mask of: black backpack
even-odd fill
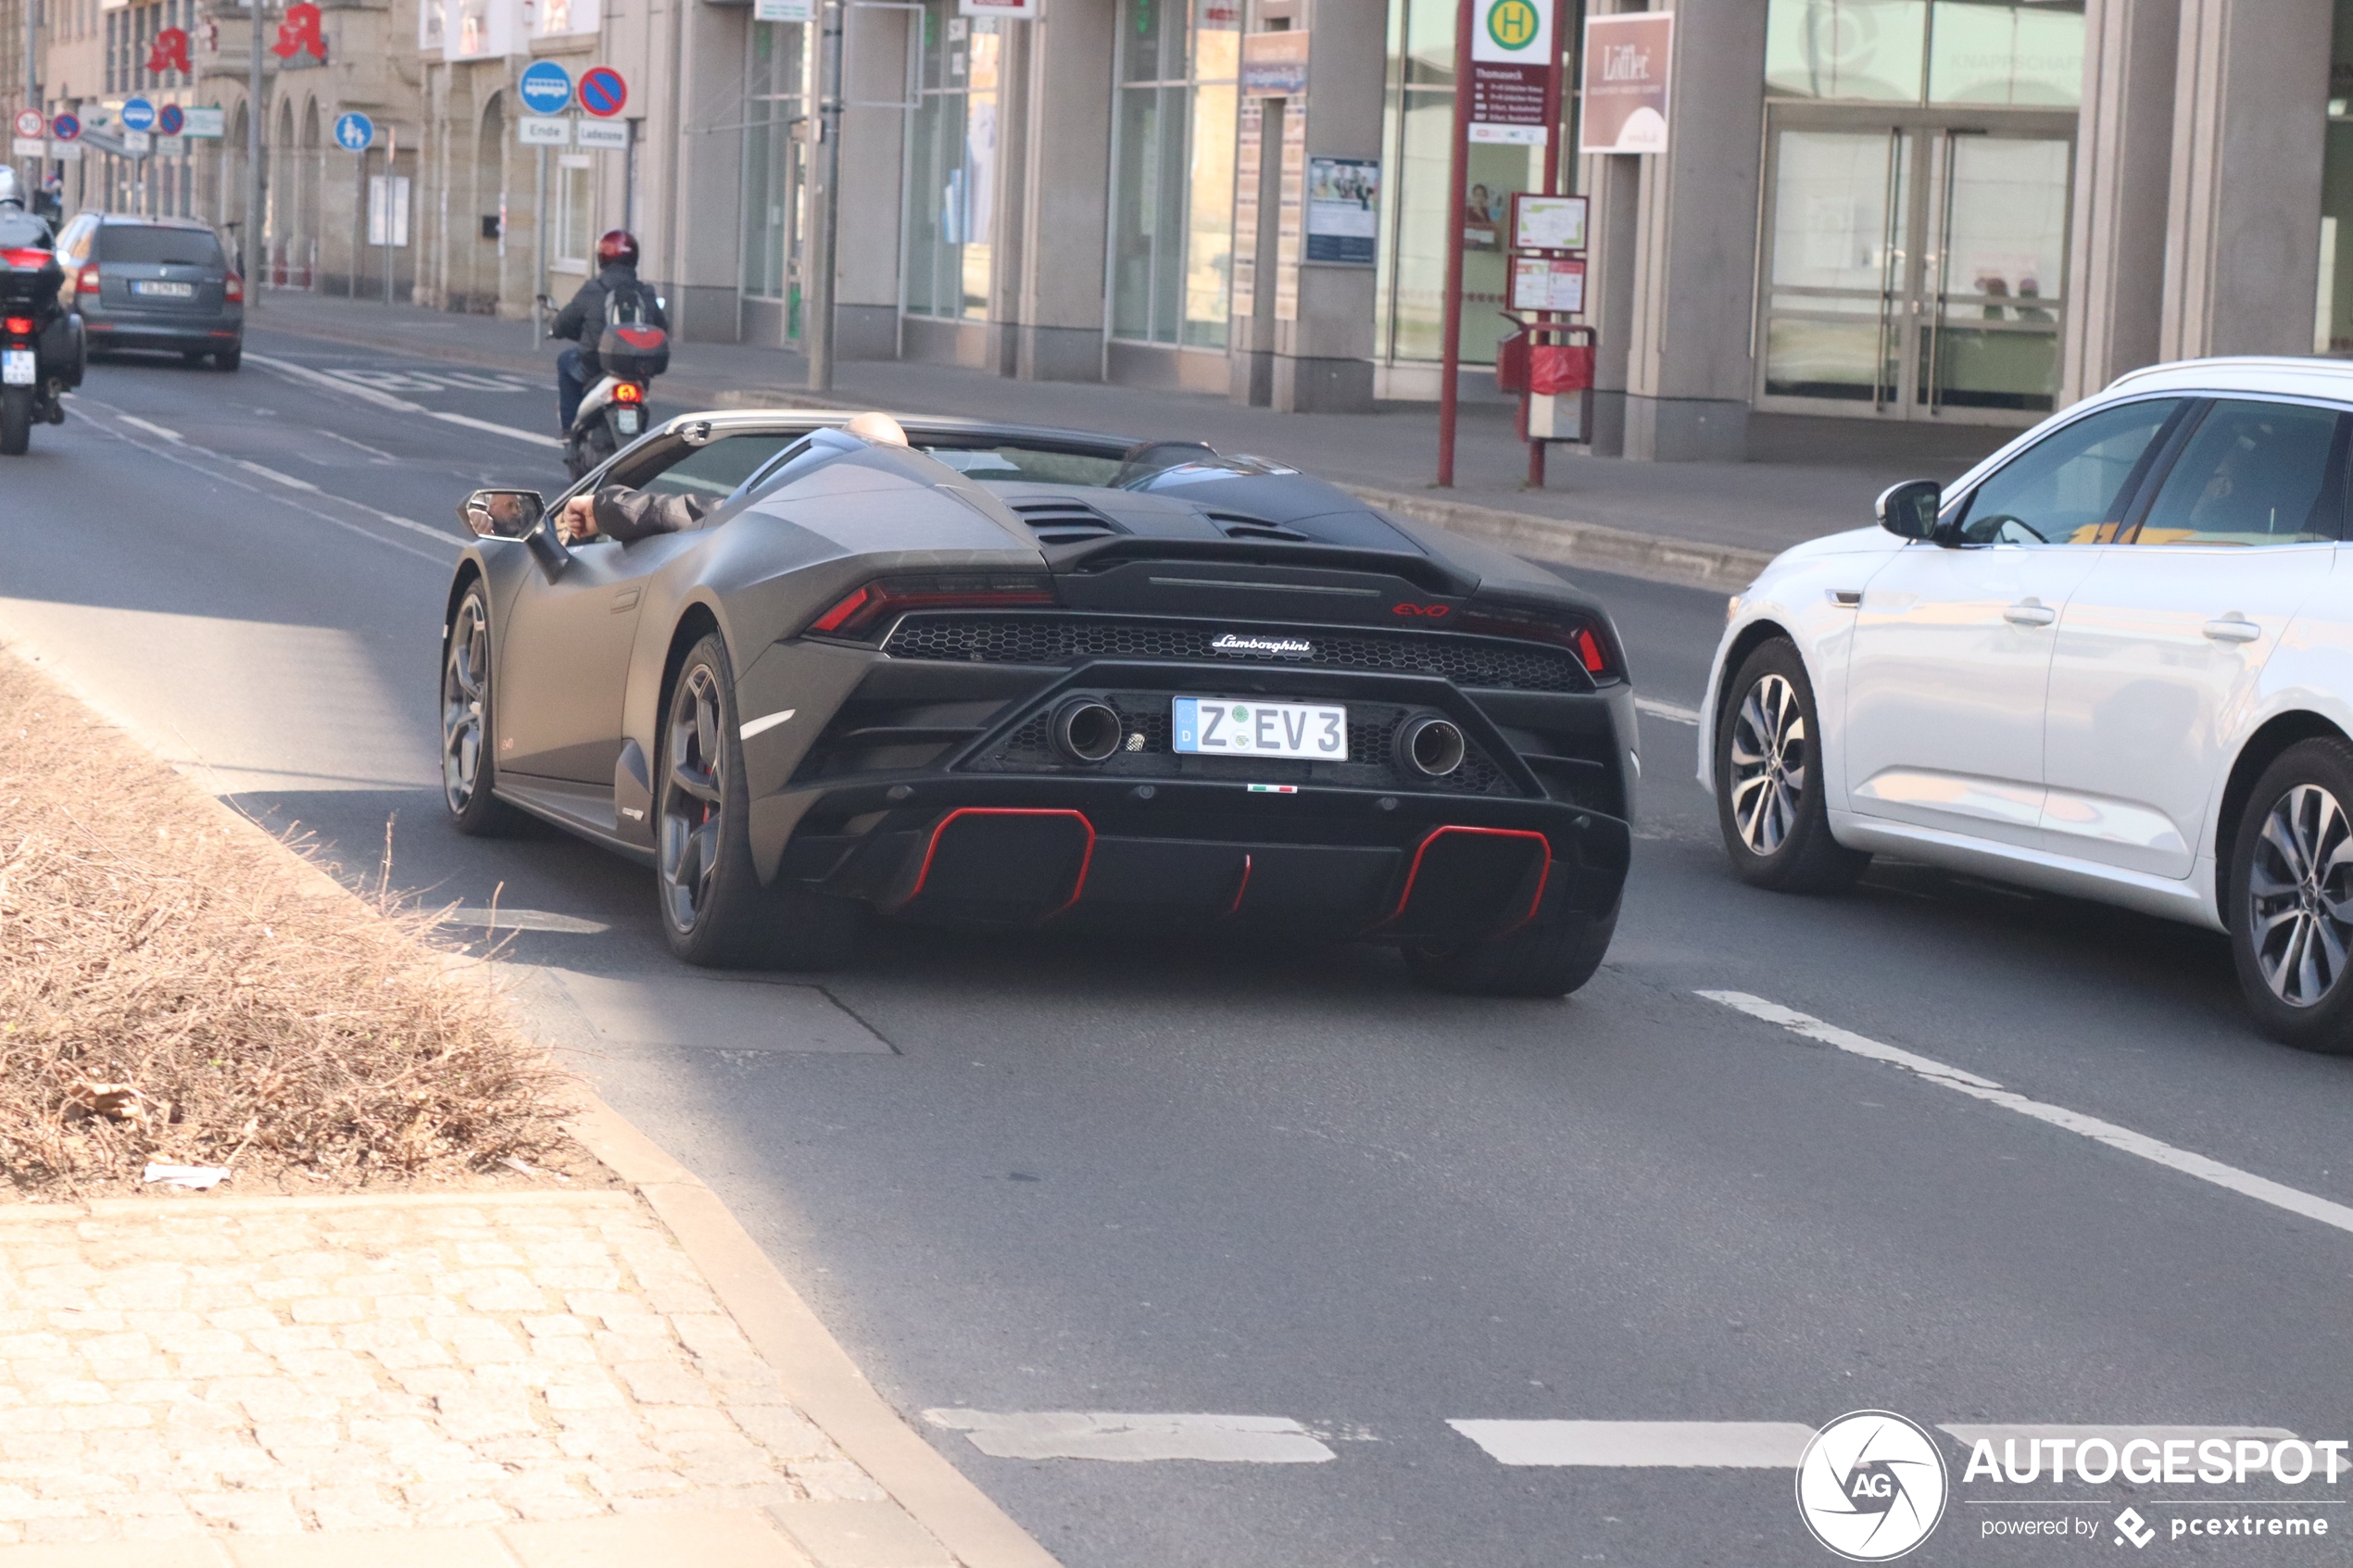
[[[596,345],[599,364],[605,372],[625,380],[647,381],[668,371],[669,348],[666,332],[651,321],[644,284],[633,281],[607,294],[604,328]]]

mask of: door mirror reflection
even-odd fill
[[[514,489],[481,489],[470,495],[458,509],[460,520],[476,536],[513,539],[528,538],[542,526],[546,516],[546,501],[537,491]]]
[[[1922,479],[1900,483],[1888,488],[1879,496],[1874,509],[1879,526],[1906,540],[1926,540],[1935,535],[1942,501],[1941,486],[1938,481]]]

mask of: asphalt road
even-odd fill
[[[1864,1407],[1936,1424],[2279,1427],[2312,1438],[2353,1436],[2353,1233],[2033,1113],[1751,1015],[1771,1003],[2329,1203],[2353,1206],[2352,1063],[2273,1047],[2243,1023],[2221,939],[2133,915],[1884,864],[1851,897],[1801,901],[1745,890],[1722,870],[1710,805],[1691,782],[1692,727],[1647,716],[1641,838],[1617,943],[1601,975],[1566,1003],[1470,1001],[1422,993],[1379,952],[903,935],[817,990],[799,976],[723,979],[682,971],[661,946],[646,874],[560,836],[463,841],[439,821],[433,677],[458,495],[477,483],[560,484],[555,451],[509,433],[552,424],[547,387],[254,330],[242,373],[106,362],[29,457],[0,462],[0,629],[252,813],[317,833],[354,875],[388,876],[426,900],[550,916],[513,940],[539,1018],[622,1111],[714,1185],[900,1410],[1071,1568],[1813,1564],[1832,1561],[1801,1528],[1787,1467],[1506,1465],[1448,1423],[1475,1420],[1818,1424]],[[2151,1554],[2227,1563],[2347,1562],[2353,1478],[2294,1486],[1965,1485],[1952,1442],[1953,1506],[1915,1562],[2044,1562],[2117,1552],[2107,1522],[2129,1503],[2156,1524],[2218,1502],[2330,1517],[2326,1541],[2158,1539]],[[1274,1418],[1272,1449],[1227,1423],[1170,1424],[1224,1459],[993,1458],[957,1412],[1144,1412]],[[1593,578],[1621,622],[1640,691],[1669,708],[1695,705],[1723,606],[1715,595]],[[2070,1541],[1987,1537],[1992,1519],[2066,1515],[2099,1524]],[[1704,991],[1761,998],[1746,1013]]]

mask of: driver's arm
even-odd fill
[[[563,509],[564,529],[570,539],[578,540],[604,536],[624,543],[659,534],[684,532],[696,528],[711,508],[711,503],[696,496],[681,495],[655,495],[624,486],[607,485],[593,494],[572,497]]]

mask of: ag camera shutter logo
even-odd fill
[[[1928,1432],[1906,1418],[1883,1411],[1860,1411],[1842,1416],[1820,1428],[1804,1451],[1796,1474],[1796,1495],[1801,1516],[1815,1538],[1834,1554],[1852,1562],[1881,1562],[1902,1557],[1927,1538],[1942,1520],[1950,1489],[1944,1457]]]

